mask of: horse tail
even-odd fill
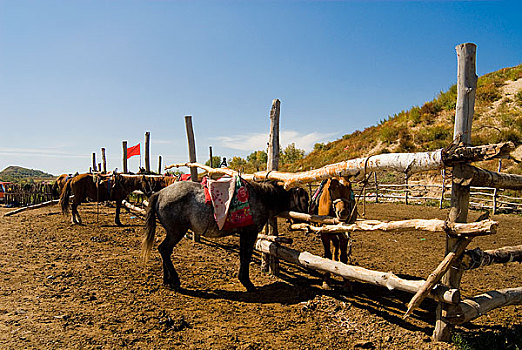
[[[156,228],[156,206],[158,198],[158,193],[151,195],[149,199],[149,204],[147,208],[147,211],[145,223],[145,233],[142,242],[142,250],[141,255],[144,262],[148,260],[154,241],[155,234]]]
[[[65,187],[64,187],[60,196],[59,204],[60,204],[62,211],[63,214],[68,214],[69,199],[71,194],[71,181],[67,181]]]

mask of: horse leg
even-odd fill
[[[161,255],[163,263],[163,273],[164,275],[163,280],[163,284],[174,290],[180,290],[180,282],[179,277],[174,267],[171,259],[171,255],[173,251],[174,246],[182,239],[186,231],[187,230],[171,229],[167,231],[165,239],[162,242],[158,247],[158,249]]]
[[[330,244],[330,238],[329,234],[321,233],[320,237],[323,244],[324,252],[323,256],[327,259],[332,259],[332,256]],[[326,273],[323,274],[323,280],[322,287],[320,288],[327,290],[332,289],[331,287],[331,283],[330,274],[326,272]]]
[[[348,252],[349,238],[346,234],[342,233],[338,235],[339,239],[340,257],[340,262],[347,264],[348,262],[348,255],[351,255],[351,245],[350,248],[350,252]],[[351,292],[352,288],[352,287],[348,279],[344,279],[343,288],[344,292]]]
[[[120,201],[116,201],[116,209],[115,220],[115,224],[118,226],[123,226],[120,220],[120,212],[122,204],[122,202]]]
[[[335,261],[339,261],[340,240],[338,236],[339,235],[331,235],[330,238],[332,243],[334,247],[333,260]]]
[[[73,202],[71,205],[72,223],[81,225],[82,223],[81,218],[78,211],[77,206],[78,208],[78,204]]]
[[[241,233],[240,234],[240,266],[238,274],[238,278],[245,288],[250,292],[256,289],[254,285],[250,280],[249,273],[249,267],[251,259],[253,252],[255,242],[257,238],[257,231],[246,231]]]

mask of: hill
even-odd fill
[[[293,163],[284,165],[284,171],[301,171],[306,169],[315,168],[349,159],[391,152],[418,152],[438,149],[446,146],[452,141],[457,89],[454,84],[445,92],[441,91],[436,98],[423,104],[387,117],[377,125],[345,135],[340,139],[324,144],[316,144],[313,151],[303,158]],[[478,82],[472,131],[472,143],[476,145],[513,141],[518,147],[522,142],[522,64],[514,67],[506,68],[479,77]],[[503,170],[515,173],[522,173],[522,166],[512,161],[507,161]],[[495,168],[496,161],[481,165],[489,168]]]
[[[53,175],[43,172],[39,170],[29,169],[17,166],[9,166],[0,172],[0,181],[6,181],[18,183],[21,182],[33,181],[54,180],[56,177]]]

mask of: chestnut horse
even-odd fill
[[[52,191],[53,199],[59,199],[61,195],[62,191],[66,184],[68,180],[72,179],[73,177],[78,175],[78,173],[74,174],[76,175],[66,174],[61,174],[55,181],[52,186]]]
[[[240,264],[238,278],[247,291],[254,291],[255,287],[249,277],[249,266],[258,232],[262,230],[268,219],[282,212],[290,210],[305,212],[308,201],[308,195],[304,189],[293,189],[286,191],[282,186],[272,182],[260,183],[244,181],[248,194],[248,198],[253,224],[227,231],[219,228],[216,222],[212,205],[206,204],[204,189],[201,184],[189,181],[181,181],[173,184],[152,195],[149,200],[147,211],[145,234],[142,246],[143,257],[147,260],[154,242],[157,218],[165,229],[166,237],[158,247],[163,263],[163,283],[173,289],[180,289],[180,280],[170,258],[174,247],[183,237],[188,229],[203,236],[218,238],[238,233],[240,241]]]
[[[335,217],[341,222],[352,223],[357,219],[357,213],[354,195],[351,187],[351,183],[345,178],[330,178],[325,183],[319,198],[317,210],[317,215],[325,215]],[[323,244],[325,258],[331,259],[342,262],[346,264],[348,261],[348,248],[349,238],[346,233],[328,234],[330,233],[321,233],[321,240]],[[324,287],[328,287],[329,283],[329,274],[325,275],[325,282]],[[330,243],[334,245],[334,252],[332,256]]]
[[[67,215],[70,194],[74,195],[71,205],[72,219],[72,224],[81,224],[81,218],[77,209],[78,205],[87,200],[96,202],[111,201],[116,201],[116,211],[115,222],[117,226],[122,226],[120,219],[120,210],[122,205],[122,201],[133,191],[143,189],[142,176],[128,176],[116,175],[100,176],[87,173],[78,175],[68,181],[60,197],[60,203],[63,213]]]

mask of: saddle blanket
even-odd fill
[[[228,176],[224,176],[216,181],[205,177],[202,183],[205,189],[206,202],[212,202],[214,210],[214,216],[219,229],[222,229],[227,231],[238,228],[254,224],[249,203],[249,196],[248,191],[245,185],[242,181],[240,177],[236,176],[232,177]]]

